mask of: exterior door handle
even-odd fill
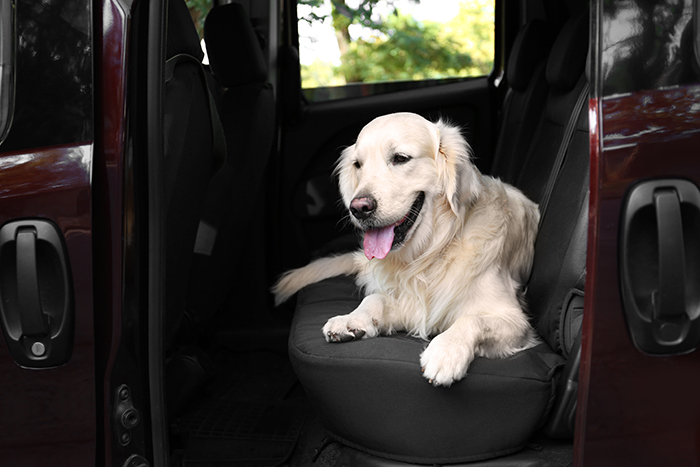
[[[700,289],[697,285],[700,278],[700,190],[692,183],[686,180],[654,180],[635,185],[625,198],[622,215],[619,251],[620,286],[625,317],[632,342],[642,352],[657,355],[673,355],[691,352],[700,345]]]
[[[0,322],[10,353],[18,365],[28,368],[47,368],[62,365],[68,361],[72,352],[74,328],[74,313],[72,284],[69,263],[62,234],[53,223],[42,219],[29,219],[9,222],[0,229]]]
[[[42,338],[48,335],[47,316],[42,312],[40,298],[37,269],[36,246],[37,231],[32,227],[22,227],[16,231],[16,260],[17,282],[17,308],[20,320],[22,334],[28,337]]]
[[[653,332],[658,342],[669,343],[678,342],[683,336],[683,331],[687,329],[689,319],[686,310],[685,252],[684,245],[681,209],[677,191],[670,188],[661,188],[654,191],[654,203],[657,219],[658,245],[658,288],[652,296]]]

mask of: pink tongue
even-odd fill
[[[386,257],[392,246],[394,235],[394,224],[380,229],[370,229],[365,232],[364,239],[364,252],[366,257],[370,260],[376,257],[378,259],[382,259]]]

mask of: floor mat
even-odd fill
[[[224,363],[226,377],[213,386],[214,395],[195,412],[183,418],[179,424],[180,431],[187,433],[186,447],[182,463],[183,467],[236,466],[271,467],[283,463],[292,453],[304,424],[307,411],[306,398],[291,398],[287,397],[297,383],[294,373],[286,357],[267,353],[257,353],[252,355],[231,355]]]

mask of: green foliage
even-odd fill
[[[213,6],[213,0],[185,0],[199,35],[200,39],[203,37],[203,33],[204,21],[206,16]]]
[[[361,24],[366,27],[374,29],[381,29],[383,26],[383,21],[380,16],[375,13],[375,8],[380,4],[389,8],[392,12],[395,11],[394,4],[394,0],[358,0],[356,9],[347,4],[345,0],[330,0],[333,6],[332,18],[338,21],[338,25],[342,27],[344,24],[340,17],[344,17],[347,25],[352,24]],[[310,23],[321,21],[326,18],[312,9],[307,16],[300,18]],[[325,4],[327,0],[298,0],[298,5],[305,5],[314,8],[318,8]],[[421,0],[408,0],[414,3],[419,3]]]
[[[341,86],[346,84],[344,77],[340,76],[336,68],[331,64],[317,59],[309,65],[302,65],[302,88],[306,89],[327,86]]]
[[[376,15],[377,0],[364,0],[357,9],[344,14],[344,2],[333,2],[333,22],[341,54],[341,66],[336,66],[317,61],[307,66],[302,66],[303,86],[309,88],[355,82],[432,79],[459,76],[480,76],[489,73],[493,66],[494,42],[494,12],[492,0],[480,0],[462,1],[459,14],[445,24],[428,21],[419,22],[411,16],[403,14],[391,6],[391,13],[383,17]],[[366,27],[363,37],[353,40],[348,31],[350,24],[361,24]],[[300,0],[308,4],[323,4],[322,0]],[[318,14],[314,20],[309,14],[305,19],[310,22],[322,19]]]
[[[368,40],[360,39],[351,44],[338,70],[345,76],[347,82],[387,81],[392,80],[412,80],[442,77],[446,75],[455,75],[461,70],[471,66],[472,62],[470,55],[458,51],[459,43],[452,37],[442,37],[440,24],[431,22],[419,23],[412,17],[398,13],[389,17],[386,22],[387,36],[372,37]]]

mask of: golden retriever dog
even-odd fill
[[[416,114],[397,113],[376,118],[363,128],[354,144],[343,151],[336,168],[341,195],[353,223],[364,235],[363,250],[316,260],[304,267],[286,272],[273,288],[276,304],[282,303],[306,285],[337,275],[355,275],[357,285],[363,290],[364,298],[352,313],[331,318],[321,330],[327,342],[343,342],[405,331],[430,342],[419,358],[424,377],[434,386],[448,386],[464,377],[474,357],[504,358],[539,342],[522,308],[522,290],[530,274],[539,219],[538,206],[513,187],[497,179],[480,174],[471,161],[471,149],[458,128],[441,120],[433,123]]]

